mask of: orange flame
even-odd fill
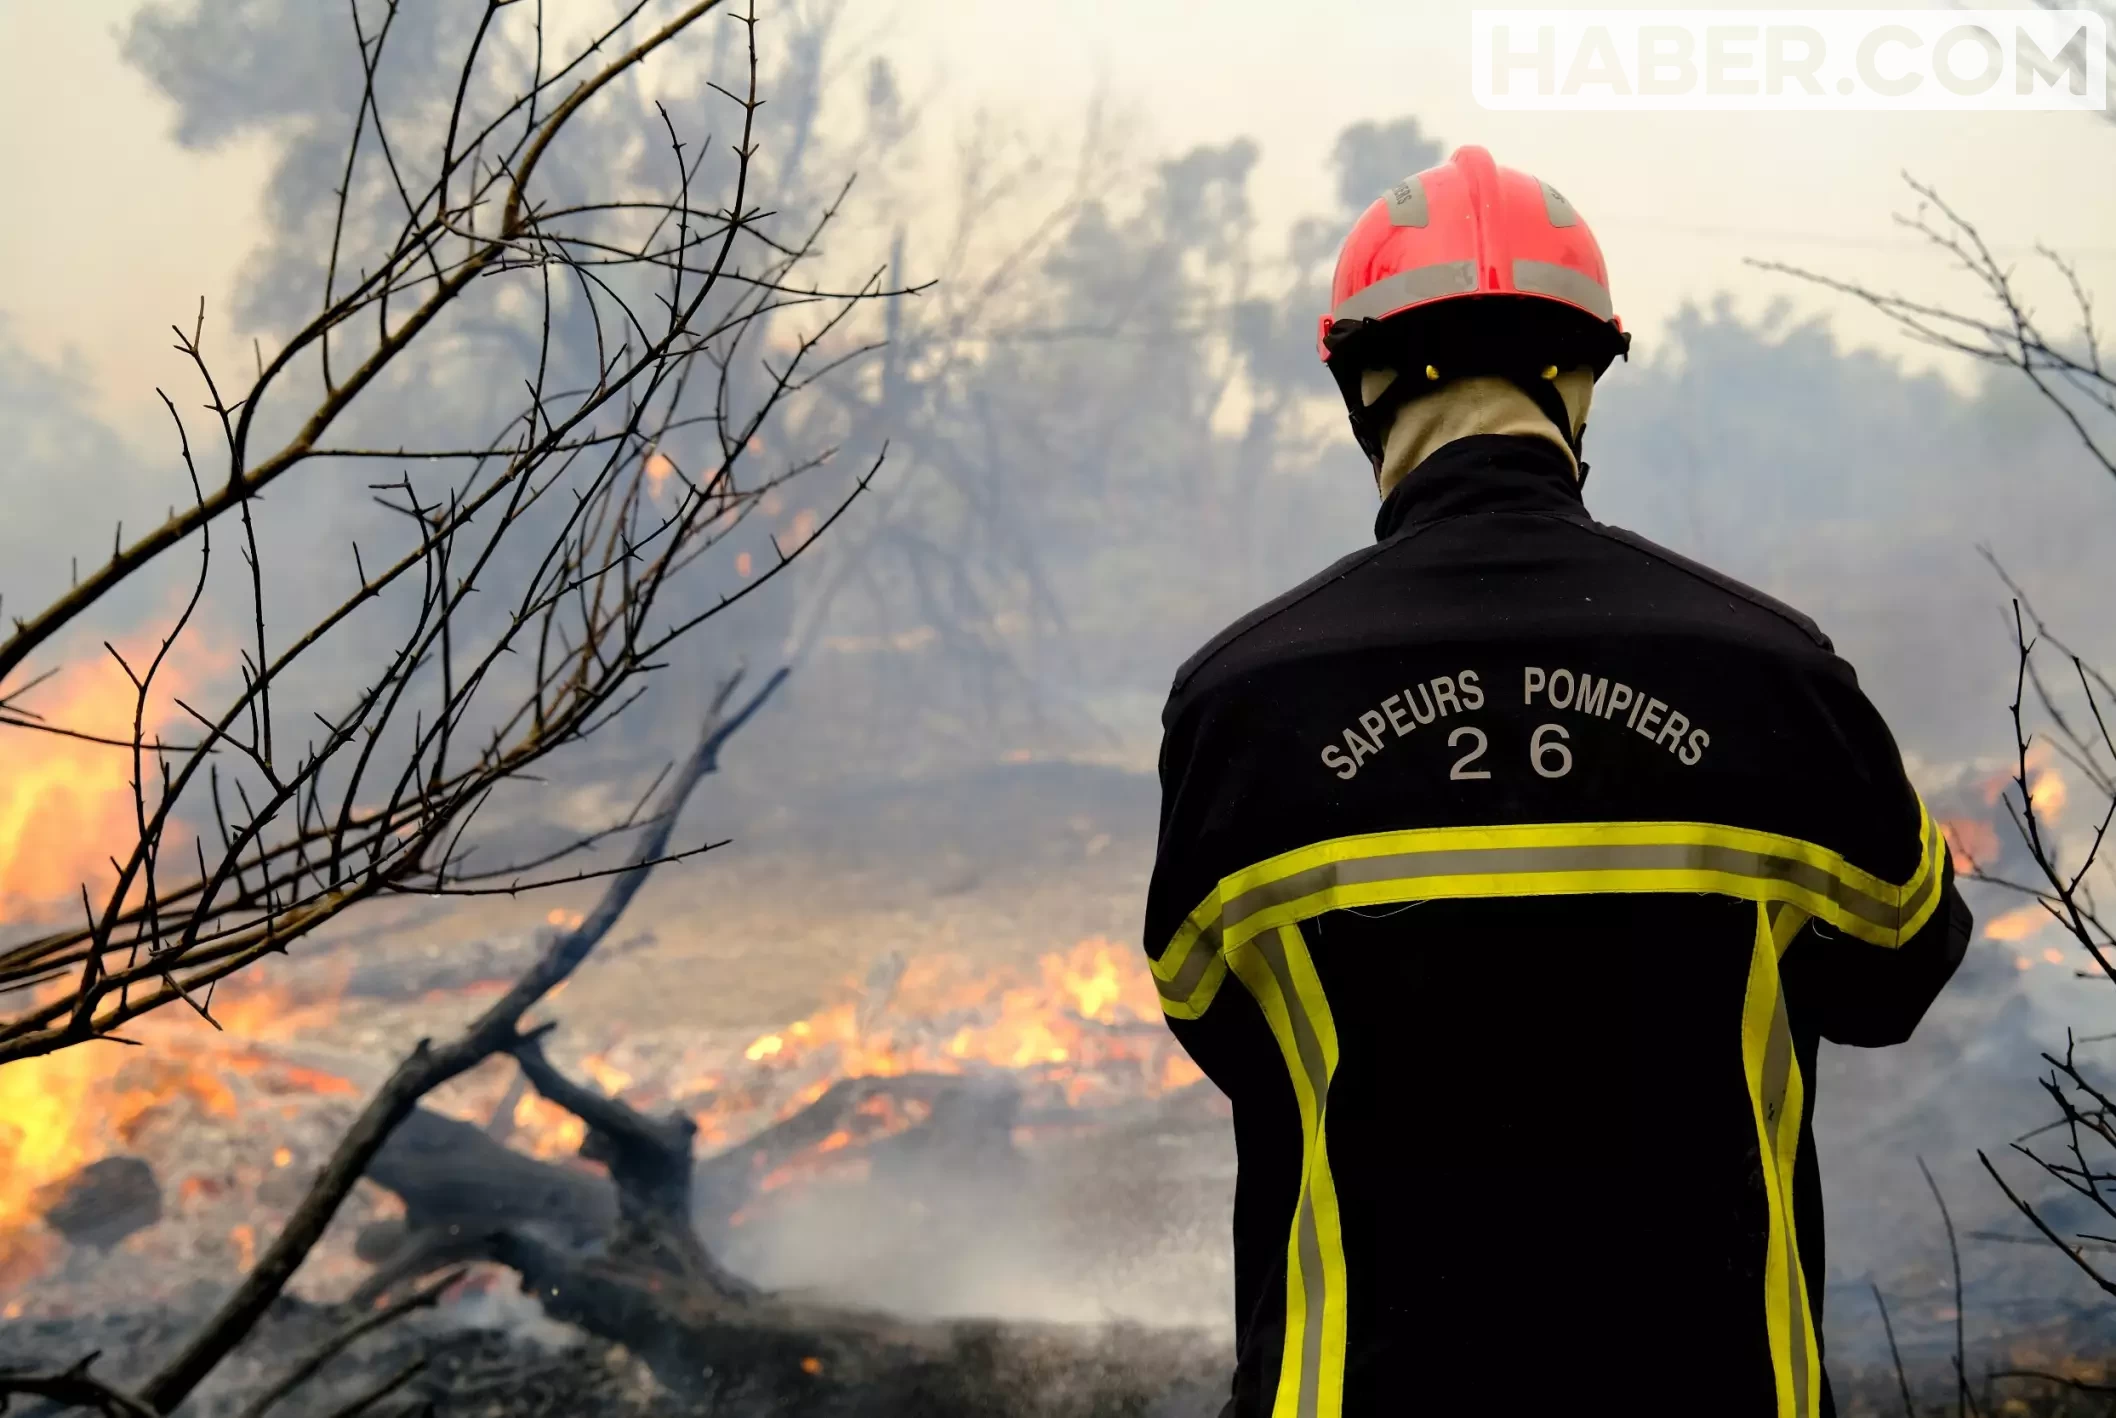
[[[715,1075],[678,1087],[677,1097],[710,1094],[708,1105],[693,1111],[703,1140],[710,1146],[806,1108],[840,1079],[896,1077],[915,1072],[957,1074],[977,1069],[1009,1069],[1056,1104],[1089,1107],[1110,1097],[1155,1096],[1194,1084],[1203,1077],[1162,1025],[1158,997],[1143,956],[1097,937],[1039,960],[1034,984],[981,968],[957,956],[926,956],[907,965],[884,1011],[845,1000],[753,1040],[742,1052],[762,1087],[729,1086]],[[849,1131],[842,1127],[760,1180],[760,1192],[819,1175],[857,1175],[863,1160],[833,1156],[923,1122],[926,1105],[879,1094],[862,1101]],[[763,1096],[778,1100],[757,1116]]]
[[[2052,819],[2061,816],[2067,800],[2068,792],[2066,781],[2047,761],[2038,765],[2031,750],[2030,759],[2031,776],[2029,787],[2029,801],[2040,815]]]
[[[1948,845],[1954,868],[1957,873],[1966,873],[1997,862],[2002,850],[1999,836],[1993,825],[1983,820],[1974,818],[1953,818],[1940,821],[1939,827]]]
[[[0,1068],[0,1284],[17,1284],[41,1270],[52,1251],[54,1238],[31,1225],[41,1208],[40,1190],[94,1160],[98,1152],[93,1134],[77,1126],[92,1095],[106,1089],[120,1062],[121,1045],[87,1045]]]
[[[644,462],[643,468],[648,484],[650,495],[659,496],[671,474],[675,472],[675,463],[665,455],[657,451],[649,455]]]
[[[2055,766],[2056,753],[2047,742],[2039,740],[2030,745],[2024,757],[2023,766],[2028,785],[2028,800],[2037,812],[2049,819],[2061,815],[2068,797],[2067,783]],[[1985,779],[1981,785],[1983,798],[1986,804],[1995,806],[2016,781],[2015,773],[1999,772]]]
[[[1093,938],[1018,970],[998,970],[959,956],[927,956],[904,967],[887,999],[847,997],[736,1049],[732,1043],[699,1045],[695,1064],[676,1067],[615,1047],[576,1066],[600,1088],[643,1107],[673,1106],[697,1119],[701,1147],[716,1151],[799,1111],[845,1078],[1010,1070],[1033,1121],[1018,1126],[1016,1139],[1029,1146],[1069,1125],[1051,1121],[1063,1107],[1088,1108],[1181,1090],[1201,1077],[1160,1021],[1158,998],[1142,955]],[[293,1095],[351,1095],[352,1084],[274,1056],[273,1045],[332,1025],[334,1002],[235,982],[220,992],[213,1011],[228,1032],[214,1033],[181,1009],[142,1019],[129,1031],[151,1043],[147,1050],[88,1045],[0,1069],[0,1285],[34,1276],[53,1260],[59,1239],[40,1224],[56,1186],[89,1163],[122,1150],[154,1156],[157,1142],[193,1119],[240,1119],[258,1105],[292,1117]],[[817,1141],[760,1169],[756,1194],[777,1204],[797,1185],[867,1176],[870,1144],[926,1123],[934,1106],[916,1087],[864,1096]],[[509,1144],[546,1161],[576,1159],[586,1134],[581,1119],[530,1091],[506,1100]],[[167,1195],[180,1206],[228,1204],[272,1174],[296,1167],[300,1152],[273,1137],[246,1175],[170,1174]],[[512,1073],[495,1069],[468,1095],[441,1106],[480,1123],[491,1117]],[[217,1231],[238,1261],[245,1246],[225,1212]]]
[[[256,1046],[291,1038],[330,1020],[333,1005],[302,1002],[271,988],[231,986],[219,992],[212,1009],[223,1030],[218,1033],[179,1006],[134,1022],[126,1031],[146,1048],[92,1042],[0,1067],[0,1284],[17,1283],[41,1271],[53,1254],[55,1238],[36,1223],[55,1197],[52,1190],[81,1168],[128,1146],[152,1118],[188,1107],[192,1116],[231,1118],[241,1111],[235,1081],[256,1093],[351,1096],[358,1090],[341,1078],[281,1061]]]
[[[1984,934],[1987,939],[2008,943],[2015,943],[2027,940],[2049,925],[2052,919],[2041,904],[2031,902],[1998,915],[1985,924]]]
[[[38,715],[43,724],[120,742],[114,745],[18,727],[0,729],[0,920],[38,919],[55,908],[79,910],[79,892],[85,884],[92,895],[115,884],[108,858],[124,859],[137,836],[130,750],[138,697],[123,669],[106,654],[75,665],[23,697],[17,708]],[[194,677],[174,658],[158,674],[140,726],[146,742],[183,733],[173,698],[188,693]],[[159,642],[137,639],[118,644],[128,664],[143,673]],[[156,806],[152,783],[156,770],[151,754],[143,766],[150,779],[148,810]]]

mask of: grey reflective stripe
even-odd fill
[[[1774,1005],[1760,1083],[1765,1124],[1775,1138],[1783,1110],[1792,1061],[1792,1045],[1782,987]]]
[[[1323,1315],[1327,1297],[1319,1232],[1314,1212],[1310,1180],[1322,1142],[1320,1135],[1329,1087],[1328,1066],[1304,1001],[1296,991],[1279,933],[1270,932],[1253,943],[1270,970],[1290,1021],[1298,1055],[1315,1100],[1315,1128],[1306,1141],[1308,1166],[1303,1177],[1296,1219],[1298,1252],[1305,1303],[1297,1409],[1298,1418],[1316,1418],[1322,1355]]]
[[[1579,224],[1578,214],[1566,198],[1546,181],[1540,184],[1546,207],[1546,213],[1553,227],[1571,227]]]
[[[1782,1174],[1778,1198],[1784,1211],[1789,1356],[1795,1415],[1808,1418],[1809,1375],[1807,1368],[1806,1341],[1808,1322],[1796,1230],[1792,1223],[1794,1177]],[[1766,1164],[1776,1168],[1779,1154],[1778,1134],[1785,1126],[1799,1128],[1799,1120],[1784,1117],[1786,1097],[1794,1065],[1794,1051],[1782,983],[1775,995],[1761,1079],[1761,1093],[1767,1134],[1773,1153]],[[1757,950],[1775,948],[1771,941],[1758,941]],[[1774,924],[1778,913],[1774,910],[1770,914]]]
[[[1216,921],[1204,928],[1192,942],[1190,952],[1184,959],[1172,979],[1163,979],[1158,971],[1154,972],[1157,988],[1162,998],[1178,1003],[1186,1003],[1198,987],[1219,952],[1220,924]]]
[[[1379,317],[1414,303],[1443,296],[1474,291],[1478,289],[1475,262],[1465,260],[1432,264],[1396,273],[1372,284],[1348,297],[1331,311],[1332,321]]]
[[[1548,262],[1518,259],[1513,264],[1514,285],[1516,290],[1553,296],[1587,309],[1603,320],[1613,318],[1613,307],[1609,291],[1602,283],[1569,267]]]
[[[1298,1212],[1299,1242],[1306,1306],[1303,1326],[1300,1374],[1296,1412],[1299,1418],[1316,1418],[1318,1411],[1322,1340],[1324,1326],[1321,1312],[1325,1295],[1319,1234],[1314,1214],[1312,1195],[1304,1184],[1300,1196]]]
[[[1936,859],[1936,853],[1945,850],[1944,842],[1937,830],[1933,827],[1920,859],[1920,869],[1923,875],[1914,892],[1904,901],[1901,915],[1904,920],[1914,919],[1930,897],[1940,891],[1943,873],[1940,863]],[[1921,823],[1921,834],[1926,830]]]
[[[1836,902],[1849,912],[1882,927],[1895,929],[1903,915],[1895,905],[1872,898],[1824,869],[1793,859],[1709,844],[1671,843],[1454,849],[1395,854],[1323,864],[1259,886],[1225,904],[1219,926],[1230,931],[1260,911],[1300,899],[1335,886],[1468,875],[1508,875],[1558,872],[1702,870],[1757,880],[1785,882]]]
[[[1780,1223],[1785,1237],[1789,1363],[1793,1394],[1793,1412],[1800,1418],[1809,1418],[1809,1391],[1811,1387],[1806,1350],[1809,1323],[1796,1231],[1792,1223],[1794,1211],[1793,1176],[1781,1174],[1779,1196],[1784,1215]],[[1779,1135],[1784,1126],[1800,1127],[1800,1119],[1784,1117],[1789,1086],[1796,1062],[1782,982],[1775,993],[1760,1081],[1760,1101],[1771,1153],[1764,1165],[1778,1167]],[[1776,926],[1785,908],[1781,903],[1771,903],[1766,912],[1770,931],[1755,945],[1757,950],[1775,949]],[[1776,977],[1775,961],[1770,968]]]
[[[1389,191],[1384,197],[1392,227],[1425,228],[1430,220],[1426,194],[1421,179],[1415,175],[1404,179]]]

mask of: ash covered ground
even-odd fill
[[[1116,1364],[1133,1330],[1180,1331],[1217,1392],[1232,1302],[1224,1229],[1234,1169],[1224,1100],[1196,1079],[1157,1022],[1132,941],[1150,851],[1151,791],[1131,774],[1019,767],[938,795],[878,789],[811,817],[779,801],[731,845],[688,867],[664,869],[589,965],[548,1007],[553,1062],[652,1111],[677,1107],[700,1119],[703,1158],[790,1114],[835,1078],[952,1069],[1009,1093],[999,1144],[970,1168],[870,1146],[860,1127],[759,1179],[732,1216],[700,1217],[722,1259],[760,1287],[899,1314],[1077,1325],[1103,1335]],[[290,961],[225,1011],[227,1036],[187,1020],[157,1020],[152,1049],[114,1063],[58,1055],[41,1071],[111,1118],[84,1133],[80,1152],[140,1157],[153,1168],[161,1216],[110,1246],[65,1244],[46,1226],[17,1226],[0,1255],[0,1361],[52,1366],[100,1349],[106,1378],[140,1378],[203,1316],[282,1223],[362,1098],[419,1036],[449,1032],[531,955],[553,898],[511,911],[437,912],[415,902]],[[318,1413],[420,1343],[452,1335],[411,1390],[449,1396],[443,1411],[533,1413],[560,1408],[584,1385],[619,1405],[654,1387],[628,1355],[548,1320],[495,1269],[387,1342],[370,1343],[342,1380],[300,1400]],[[199,1413],[234,1412],[370,1273],[362,1242],[403,1214],[394,1195],[364,1183],[292,1285],[292,1299],[195,1401]],[[575,1120],[515,1088],[513,1065],[497,1060],[429,1100],[441,1114],[493,1128],[520,1154],[565,1163],[581,1138]],[[494,1398],[512,1371],[524,1386],[519,1400]],[[637,1411],[685,1411],[665,1395]]]

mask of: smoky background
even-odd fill
[[[1164,96],[1111,90],[1065,121],[995,109],[952,123],[887,26],[843,4],[795,3],[770,12],[761,159],[775,204],[797,218],[858,173],[830,262],[846,277],[883,252],[890,282],[937,284],[870,317],[877,349],[762,447],[840,446],[834,465],[766,506],[755,549],[811,535],[852,473],[887,447],[882,476],[796,573],[730,612],[720,638],[675,652],[650,693],[506,817],[495,846],[531,852],[620,812],[684,744],[712,678],[735,662],[796,667],[696,812],[724,852],[663,873],[648,893],[660,916],[714,919],[730,890],[775,895],[744,922],[780,920],[804,899],[830,898],[836,971],[867,971],[877,939],[828,879],[887,882],[868,903],[902,915],[921,900],[1077,894],[1079,929],[1134,933],[1153,836],[1158,711],[1174,666],[1221,625],[1370,539],[1372,486],[1313,351],[1336,239],[1376,192],[1466,140],[1407,103],[1370,114],[1294,160],[1324,175],[1313,205],[1293,211],[1258,188],[1271,136],[1236,132],[1209,146],[1155,148],[1132,117]],[[2005,825],[1985,787],[2009,754],[2010,597],[1978,549],[1989,548],[2090,658],[2116,652],[2110,485],[2040,398],[2001,369],[1927,369],[1842,341],[1828,318],[1801,311],[1789,297],[1760,311],[1728,297],[1691,304],[1637,341],[1598,389],[1587,442],[1592,510],[1798,605],[1822,624],[1888,719],[1935,814]],[[1978,898],[1985,923],[1959,978],[1909,1045],[1881,1053],[1825,1049],[1817,1125],[1830,1217],[1827,1323],[1836,1353],[1879,1353],[1867,1288],[1936,1284],[1939,1235],[1915,1159],[1929,1162],[1966,1230],[2010,1229],[1972,1160],[2034,1113],[2034,1056],[2068,1025],[2097,1033],[2112,1012],[2096,985],[2041,954],[2055,940],[1988,932],[2013,903]],[[263,210],[232,307],[210,316],[236,350],[302,311],[356,80],[341,41],[303,0],[143,6],[122,29],[123,56],[168,99],[187,148],[262,141],[272,154]],[[108,417],[78,368],[0,327],[0,447],[8,450],[0,609],[41,604],[101,550],[113,520],[146,525],[185,494],[165,432]],[[970,1188],[967,1213],[988,1222],[927,1302],[940,1309],[1221,1321],[1231,1300],[1211,1225],[1146,1239],[1157,1266],[1050,1278],[1092,1240],[1062,1187],[998,1200]],[[293,621],[339,594],[347,539],[387,535],[363,476],[350,471],[262,505],[273,599]],[[423,350],[401,396],[365,413],[378,437],[437,440],[490,412],[474,343],[520,341],[523,315],[496,296],[455,344]],[[845,1278],[858,1299],[900,1297],[917,1255],[873,1241],[856,1196],[737,1260],[790,1283]],[[604,177],[662,160],[636,138],[655,102],[703,129],[703,90],[736,56],[709,44],[645,80],[565,151],[568,168]],[[1968,1304],[1998,1326],[2090,1300],[2053,1256],[1995,1241],[1969,1250]],[[774,940],[730,939],[681,991],[742,998],[731,1019],[800,1005],[802,983],[742,986],[741,974],[772,971]],[[143,582],[84,634],[116,636],[164,614],[172,588]],[[445,53],[462,12],[436,5],[405,12],[432,31],[398,53]],[[1898,1317],[1910,1346],[1947,1342],[1938,1302]],[[322,705],[345,687],[321,667],[286,692]],[[519,927],[497,908],[455,928],[470,935]],[[1501,963],[1484,1007],[1503,1020],[1505,969]],[[593,335],[576,328],[559,345],[586,361]],[[997,908],[966,931],[1001,932],[1009,916]],[[1119,1222],[1105,1241],[1142,1253]]]

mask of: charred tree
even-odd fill
[[[608,1168],[608,1183],[512,1153],[469,1124],[436,1119],[421,1126],[427,1143],[399,1158],[377,1157],[376,1179],[399,1193],[424,1230],[359,1293],[365,1304],[436,1267],[478,1259],[505,1265],[551,1317],[628,1348],[668,1390],[732,1413],[827,1415],[859,1413],[1086,1415],[1150,1412],[1170,1402],[1201,1413],[1224,1384],[1225,1360],[1215,1344],[1193,1332],[959,1321],[916,1321],[797,1296],[763,1293],[717,1264],[699,1236],[695,1179],[716,1177],[716,1208],[740,1203],[754,1177],[839,1128],[859,1103],[885,1092],[932,1107],[923,1124],[873,1145],[949,1167],[1012,1157],[1009,1090],[951,1076],[843,1080],[794,1117],[694,1168],[692,1122],[680,1114],[656,1118],[568,1079],[545,1060],[536,1039],[524,1039],[512,1050],[538,1093],[577,1116],[587,1128],[580,1154]],[[554,1218],[549,1203],[558,1196],[590,1196],[575,1217]]]

